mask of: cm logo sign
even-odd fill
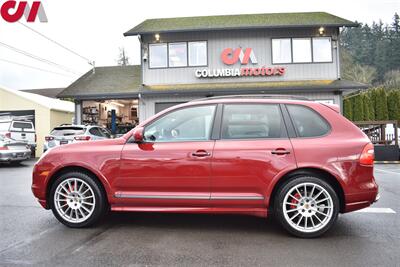
[[[23,15],[27,22],[35,22],[38,17],[40,22],[48,22],[46,14],[42,4],[40,1],[33,1],[31,7],[27,1],[15,1],[9,0],[1,4],[0,11],[1,17],[6,21],[11,23],[19,21]]]
[[[253,51],[252,48],[246,48],[243,52],[243,48],[237,48],[234,50],[231,48],[228,48],[224,49],[221,55],[221,58],[223,62],[227,65],[232,65],[236,63],[240,60],[241,65],[247,65],[249,61],[250,60],[253,64],[257,64],[257,60]]]

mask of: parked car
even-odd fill
[[[340,114],[337,106],[292,98],[272,99],[266,96],[224,97],[193,101],[170,108],[141,123],[134,129],[120,138],[68,145],[51,150],[34,165],[32,191],[44,208],[51,209],[58,220],[69,227],[85,227],[97,222],[109,207],[113,211],[150,212],[225,213],[253,215],[263,217],[274,215],[287,231],[302,238],[320,236],[331,228],[340,214],[368,207],[378,199],[378,188],[373,175],[374,152],[372,144],[364,133]]]
[[[18,141],[12,139],[2,134],[0,134],[0,163],[5,163],[3,162],[18,164],[21,162],[30,158],[31,154],[30,146],[26,142]]]
[[[111,134],[108,129],[100,126],[86,125],[63,125],[54,128],[51,132],[50,135],[45,137],[44,152],[51,148],[61,145],[77,142],[93,140],[99,140],[111,138]]]
[[[0,133],[7,137],[17,141],[27,142],[33,152],[35,151],[37,138],[35,128],[33,122],[28,120],[17,120],[10,118],[6,119],[0,119]]]

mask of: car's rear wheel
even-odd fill
[[[84,173],[78,172],[72,172],[60,175],[51,187],[50,196],[51,207],[54,215],[59,221],[67,226],[77,228],[90,226],[100,220],[106,209],[106,201],[105,196],[99,183],[90,176]]]
[[[323,234],[331,228],[337,219],[339,211],[339,200],[337,194],[330,184],[316,177],[304,176],[290,180],[282,186],[280,191],[276,196],[275,203],[275,210],[278,220],[284,228],[294,235],[305,238],[310,238],[319,236]]]

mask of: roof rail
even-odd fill
[[[261,98],[280,99],[300,100],[307,101],[311,101],[309,98],[297,96],[289,95],[276,95],[270,94],[272,95],[262,94],[255,94],[251,95],[234,95],[216,96],[203,98],[190,101],[191,102],[196,102],[210,100],[226,99],[245,98],[252,98],[257,99]]]

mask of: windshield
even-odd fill
[[[79,127],[55,127],[51,133],[52,136],[67,136],[82,135],[85,133],[86,129],[87,128]]]

